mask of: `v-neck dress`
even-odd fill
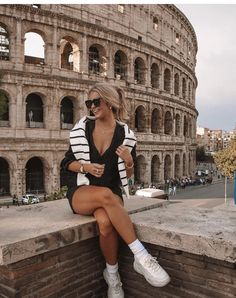
[[[92,185],[107,187],[112,190],[112,192],[122,198],[121,183],[118,168],[118,157],[115,152],[118,146],[122,144],[125,137],[125,134],[123,126],[117,123],[114,132],[110,145],[102,155],[98,151],[94,143],[93,138],[93,132],[95,125],[95,120],[88,120],[86,123],[85,134],[88,141],[89,146],[90,150],[90,162],[92,163],[105,164],[104,174],[99,178],[92,175],[88,173],[86,176],[89,180],[91,186]],[[77,173],[71,171],[67,169],[70,163],[76,160],[74,155],[70,146],[68,151],[66,152],[65,157],[62,162],[62,166],[63,176],[65,179],[65,183],[68,189],[67,193],[67,197],[72,209],[72,198],[74,193],[80,186],[77,185]],[[136,156],[135,146],[131,152],[134,161]]]

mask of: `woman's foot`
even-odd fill
[[[106,268],[103,273],[104,278],[106,282],[108,285],[108,292],[107,297],[110,298],[124,298],[124,292],[122,288],[122,285],[119,274],[118,272],[114,274],[109,274]]]
[[[170,278],[166,271],[160,266],[156,259],[149,254],[139,259],[135,257],[133,266],[136,272],[142,274],[145,278],[152,286],[157,287],[162,287],[166,285],[170,282]]]

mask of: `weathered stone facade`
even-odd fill
[[[125,89],[130,115],[129,125],[135,130],[138,139],[137,158],[135,169],[135,181],[140,182],[160,184],[167,178],[192,175],[195,169],[196,129],[196,119],[198,114],[195,107],[195,92],[197,85],[195,73],[197,46],[196,36],[193,28],[185,16],[173,5],[49,5],[0,5],[1,22],[0,27],[0,63],[3,74],[3,81],[0,87],[8,101],[8,109],[0,120],[0,162],[1,194],[15,193],[19,196],[27,191],[38,191],[50,193],[60,188],[60,164],[68,145],[69,130],[75,121],[85,113],[84,102],[88,89],[96,82],[104,81],[119,85]],[[34,32],[40,35],[44,43],[44,59],[25,56],[25,35],[29,32]]]

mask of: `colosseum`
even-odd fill
[[[196,132],[196,121],[198,113],[195,107],[195,92],[197,85],[195,73],[197,46],[196,34],[191,24],[183,13],[174,5],[118,5],[114,4],[104,5],[86,4],[66,5],[45,4],[39,5],[7,5],[0,5],[0,22],[1,104],[3,108],[0,117],[0,196],[14,194],[21,195],[27,192],[51,194],[63,185],[63,175],[60,170],[60,165],[68,146],[69,131],[77,120],[87,112],[84,105],[88,89],[96,82],[104,81],[123,87],[125,91],[130,114],[129,125],[135,131],[138,140],[134,179],[135,183],[162,184],[166,179],[193,175],[195,170]],[[42,41],[39,45],[43,52],[43,58],[27,54],[28,40],[29,33],[33,33]]]

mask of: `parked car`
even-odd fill
[[[149,188],[141,188],[143,189],[138,189],[135,194],[135,195],[143,197],[156,198],[168,200],[168,194],[166,194],[163,190],[159,189]]]
[[[27,194],[23,196],[22,196],[21,200],[22,204],[33,204],[38,203],[40,202],[39,198],[32,194]]]

